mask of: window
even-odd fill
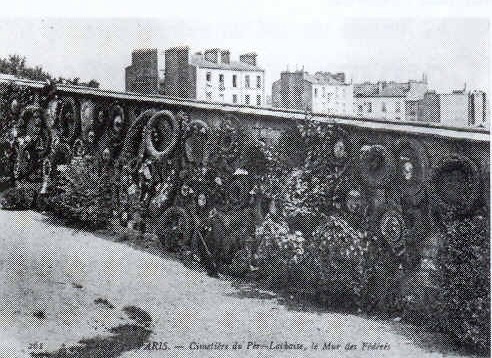
[[[232,100],[234,104],[237,103],[237,94],[233,94],[232,96]]]
[[[367,104],[367,112],[370,113],[372,112],[372,103],[370,102],[365,103]]]
[[[250,104],[250,95],[245,95],[245,104],[248,105]]]
[[[358,112],[361,113],[363,112],[363,106],[362,105],[358,105]]]
[[[396,105],[395,112],[399,113],[401,110],[401,104],[400,102],[396,102]]]
[[[219,96],[219,100],[222,102],[224,102],[224,94],[220,94]]]
[[[259,106],[261,106],[261,95],[257,95],[256,105]]]
[[[256,84],[257,86],[255,87],[260,88],[261,88],[261,76],[257,76],[256,79]]]
[[[211,72],[207,72],[206,75],[206,81],[209,82],[211,81]]]
[[[225,89],[224,78],[224,74],[219,74],[219,90],[224,91]]]
[[[237,87],[237,75],[233,75],[232,78],[232,85],[233,87]]]
[[[318,90],[316,87],[314,90],[314,95],[316,99],[318,95]]]
[[[382,112],[387,112],[387,110],[386,103],[384,102],[382,102],[382,110],[381,108]]]
[[[211,92],[207,92],[206,95],[207,100],[211,100],[212,99],[212,95]]]
[[[322,97],[325,97],[326,95],[326,88],[324,87],[322,87]]]
[[[250,77],[251,76],[247,75],[245,77],[245,86],[246,88],[250,88]]]

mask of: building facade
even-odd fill
[[[421,116],[419,120],[432,123],[440,123],[440,95],[435,92],[437,91],[429,91],[424,94],[422,101],[421,110]]]
[[[411,81],[402,83],[391,81],[392,82],[380,81],[373,83],[368,82],[354,85],[354,114],[361,117],[365,117],[396,121],[418,121],[421,110],[421,102],[427,89],[427,81],[425,78],[421,81]]]
[[[489,123],[489,110],[488,99],[485,92],[476,90],[470,93],[469,112],[469,126],[475,126],[488,127]]]
[[[469,98],[468,94],[464,91],[452,91],[454,92],[441,94],[439,96],[440,119],[440,123],[445,126],[462,127],[468,126],[469,119]]]
[[[215,49],[210,49],[200,53],[190,54],[188,47],[178,47],[165,50],[165,67],[164,90],[166,95],[187,98],[193,98],[209,102],[216,102],[232,104],[256,106],[264,106],[266,102],[265,93],[264,70],[257,65],[257,55],[253,53],[241,54],[238,61],[231,61],[229,50]]]
[[[134,92],[146,94],[157,94],[159,90],[158,58],[157,49],[137,49],[132,52],[132,65],[125,67],[125,88],[127,92]]]
[[[488,127],[488,109],[486,92],[480,91],[467,92],[466,90],[456,90],[449,93],[443,93],[439,94],[434,91],[430,91],[425,94],[421,104],[422,110],[421,120],[427,122],[439,123],[444,126],[457,127],[477,126]]]
[[[314,113],[330,114],[353,115],[353,86],[345,82],[345,73],[337,73],[323,72],[319,71],[312,75],[304,71],[298,71],[290,72],[286,71],[281,73],[281,78],[272,84],[272,106],[275,107],[310,111]]]
[[[305,77],[305,72],[301,71],[289,72],[286,71],[281,73],[280,79],[272,83],[272,107],[312,111],[312,85]]]

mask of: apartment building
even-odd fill
[[[391,81],[379,81],[375,83],[367,82],[354,85],[354,114],[361,117],[365,117],[396,121],[417,121],[420,109],[421,101],[427,89],[427,81],[424,75],[423,81],[416,81],[412,80],[402,83]]]
[[[315,113],[353,115],[353,85],[345,83],[345,74],[341,72],[337,73],[323,72],[319,71],[312,75],[304,71],[295,71],[293,72],[285,71],[281,73],[281,78],[272,84],[272,107],[305,110]]]
[[[265,94],[265,71],[257,65],[257,53],[246,53],[239,56],[239,61],[231,60],[230,51],[216,48],[190,54],[189,47],[175,47],[165,50],[165,67],[164,90],[166,95],[178,97],[193,98],[204,101],[253,106],[264,106],[266,101]]]

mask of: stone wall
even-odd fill
[[[333,139],[333,145],[326,155],[336,157],[341,149],[348,157],[347,171],[353,171],[360,180],[351,190],[364,198],[367,207],[384,212],[396,207],[395,221],[404,220],[401,229],[412,229],[422,235],[418,249],[422,257],[433,260],[440,245],[439,224],[448,211],[458,215],[467,215],[480,209],[488,215],[489,199],[489,132],[477,129],[462,130],[409,123],[393,123],[367,119],[331,116],[313,116],[303,112],[215,104],[155,96],[140,96],[124,93],[61,85],[55,88],[47,88],[38,82],[18,81],[18,85],[30,87],[36,94],[33,98],[33,106],[24,107],[16,114],[22,142],[26,144],[26,137],[40,139],[26,153],[30,165],[16,165],[16,179],[32,176],[32,181],[46,181],[45,168],[49,152],[54,152],[54,147],[65,148],[74,156],[79,149],[105,164],[121,170],[132,160],[138,158],[138,165],[146,165],[156,158],[165,157],[179,164],[179,171],[185,166],[194,169],[194,161],[187,157],[195,144],[186,143],[201,143],[201,133],[207,135],[224,126],[241,126],[244,135],[271,146],[284,131],[307,121],[320,122],[344,135],[339,140]],[[154,127],[165,139],[159,144],[150,145],[150,134]],[[169,153],[181,145],[185,159],[169,157]],[[298,148],[292,147],[292,155],[296,156]],[[348,197],[339,205],[347,205]],[[139,147],[145,141],[147,149]],[[376,230],[387,230],[382,225]],[[173,142],[173,148],[165,146]],[[51,165],[63,165],[63,161]],[[23,170],[30,171],[25,176]]]

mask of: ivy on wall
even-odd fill
[[[443,290],[441,298],[444,327],[465,341],[484,347],[486,343],[482,330],[487,323],[484,302],[489,302],[488,276],[477,274],[472,282],[483,287],[478,290],[454,280],[487,265],[483,239],[489,231],[485,218],[478,221],[469,219],[484,206],[478,202],[477,169],[469,159],[444,158],[439,168],[429,168],[424,146],[413,140],[409,148],[382,141],[355,140],[348,130],[336,124],[307,121],[284,131],[274,146],[268,146],[252,136],[235,116],[225,115],[214,125],[181,112],[177,114],[158,108],[142,112],[132,123],[124,102],[98,103],[81,117],[88,123],[79,124],[81,105],[74,99],[45,98],[44,103],[70,103],[69,110],[55,111],[54,125],[48,128],[53,139],[44,156],[37,158],[28,149],[24,157],[18,154],[26,137],[11,139],[8,134],[18,121],[14,98],[22,109],[34,100],[30,90],[6,86],[1,97],[2,132],[13,154],[8,156],[9,168],[33,159],[42,172],[21,179],[13,177],[17,186],[4,199],[8,208],[40,206],[72,220],[84,222],[96,227],[117,223],[127,229],[154,234],[166,249],[177,251],[188,257],[198,257],[210,273],[223,269],[243,275],[251,275],[273,286],[284,287],[287,283],[316,293],[332,303],[348,303],[353,307],[366,310],[384,310],[393,315],[402,315],[408,298],[402,292],[402,281],[422,268],[418,242],[426,240],[422,224],[444,232],[448,250],[441,253],[439,265]],[[439,177],[451,171],[460,173],[460,181],[471,182],[460,195],[466,199],[466,211],[458,205],[449,205],[441,187],[429,184],[427,177],[440,183]],[[429,198],[437,196],[445,203],[436,209],[439,215],[432,213]],[[39,184],[32,200],[25,189],[26,181]],[[413,193],[414,201],[408,200],[408,193]],[[48,116],[43,106],[41,116]]]

